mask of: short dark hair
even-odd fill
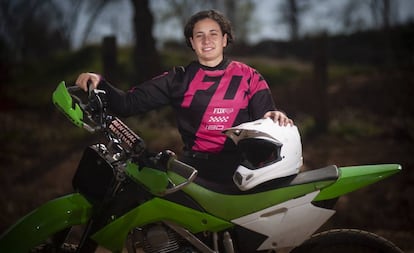
[[[219,24],[222,34],[227,34],[227,45],[231,44],[233,41],[233,35],[231,23],[223,14],[218,11],[214,10],[206,10],[197,13],[190,17],[190,18],[187,22],[184,28],[184,34],[187,46],[191,47],[192,48],[190,40],[193,36],[193,31],[195,24],[199,21],[204,19],[209,18],[215,21]]]

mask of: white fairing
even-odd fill
[[[307,239],[332,216],[336,212],[333,210],[320,208],[311,204],[311,202],[320,191],[316,191],[299,198],[288,201],[272,207],[267,208],[258,212],[233,220],[232,222],[248,229],[264,235],[268,237],[259,247],[257,250],[264,250],[292,248],[301,244]]]
[[[235,172],[233,179],[236,185],[243,191],[248,190],[264,182],[277,178],[289,176],[298,173],[303,163],[301,141],[299,131],[295,125],[280,126],[278,122],[274,122],[270,117],[265,119],[261,119],[236,126],[225,131],[225,134],[235,142],[236,146],[240,140],[250,138],[266,140],[281,145],[281,150],[280,152],[281,160],[272,164],[267,165],[263,167],[255,169],[248,168],[244,165],[240,165]]]

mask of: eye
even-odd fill
[[[199,39],[200,39],[204,36],[201,34],[196,34],[194,37],[194,38]]]

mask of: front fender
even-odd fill
[[[69,227],[87,222],[91,215],[92,206],[83,196],[77,193],[74,193],[49,201],[22,218],[0,236],[0,252],[28,252],[34,247],[38,245],[55,233]]]

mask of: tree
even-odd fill
[[[157,9],[158,15],[158,20],[161,25],[171,21],[178,21],[182,29],[190,16],[201,10],[211,9],[215,9],[225,14],[227,18],[231,21],[235,31],[235,36],[237,40],[242,42],[246,40],[249,32],[249,27],[248,27],[254,8],[254,4],[252,0],[202,0],[198,1],[186,0],[172,0],[166,1],[162,0],[153,0],[155,8]]]
[[[299,33],[298,14],[298,8],[296,0],[288,0],[288,8],[289,12],[287,12],[287,19],[289,20],[291,41],[292,39],[294,41],[298,39]]]
[[[397,1],[383,0],[370,0],[369,3],[368,2],[371,11],[375,26],[381,29],[388,30],[392,24],[392,20],[395,15],[394,11],[397,9]]]
[[[154,2],[157,2],[153,5],[157,6],[157,11],[161,12],[160,13],[159,20],[162,24],[163,23],[170,21],[174,19],[177,19],[182,28],[186,23],[188,18],[193,14],[201,9],[210,8],[213,6],[215,1],[211,1],[204,0],[200,1],[186,0],[168,0],[170,1],[159,0]],[[164,6],[166,8],[160,8],[160,6]]]
[[[249,0],[238,0],[240,1],[232,0],[227,0],[223,3],[225,3],[225,12],[227,16],[231,21],[234,28],[235,36],[237,41],[241,43],[246,43],[247,39],[250,29],[249,25],[252,20],[252,14],[255,8],[255,6],[253,2]]]
[[[289,28],[290,40],[295,41],[299,39],[300,29],[300,17],[305,11],[309,9],[309,2],[307,1],[295,0],[285,0],[285,1],[281,3],[278,7],[278,8],[281,12],[281,21],[286,24],[287,24]]]
[[[149,8],[149,0],[130,0],[129,2],[132,6],[134,11],[133,24],[133,30],[135,39],[134,52],[132,56],[132,60],[136,68],[134,80],[140,82],[155,76],[160,73],[160,60],[155,46],[156,44],[152,34],[153,24],[153,16]],[[88,37],[92,32],[98,17],[108,10],[107,6],[112,5],[121,4],[123,0],[91,0],[87,1],[77,0],[72,0],[69,2],[62,2],[61,5],[67,12],[65,16],[69,19],[71,24],[77,24],[80,18],[80,15],[87,20],[84,31],[82,32],[81,45],[82,47],[86,44]],[[112,38],[105,41],[111,44],[116,43],[116,38]],[[75,25],[72,25],[69,30],[73,33]]]
[[[134,13],[133,24],[135,37],[134,56],[134,61],[136,69],[135,76],[136,74],[135,80],[139,82],[149,79],[160,73],[161,68],[160,59],[155,44],[156,46],[155,40],[152,33],[154,23],[152,14],[149,7],[149,0],[130,0],[134,8]]]
[[[52,1],[32,0],[2,0],[0,3],[0,44],[5,47],[4,51],[8,53],[9,60],[14,61],[21,61],[27,59],[34,59],[46,56],[52,53],[56,50],[65,49],[69,48],[69,33],[67,33],[67,24],[60,18],[64,10]]]
[[[367,0],[363,1],[357,0],[348,0],[343,7],[342,16],[344,30],[353,31],[356,29],[361,30],[369,27],[379,29],[386,31],[393,25],[393,21],[396,19],[397,13],[396,13],[398,1],[382,0]],[[371,15],[366,15],[366,13],[371,13]]]
[[[88,19],[85,31],[83,33],[83,38],[81,44],[81,45],[85,45],[89,35],[91,32],[97,18],[103,11],[107,4],[112,1],[112,2],[117,0],[93,0],[85,3],[89,3],[90,15]],[[80,5],[80,1],[76,1],[79,2]]]

